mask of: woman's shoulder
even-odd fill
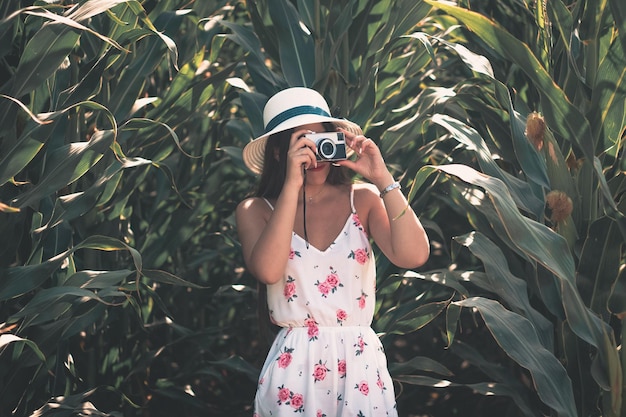
[[[377,188],[374,184],[363,182],[355,182],[353,185],[354,195],[355,193],[355,198],[368,199],[379,196],[379,192]]]
[[[362,182],[358,182],[353,184],[354,195],[353,199],[356,212],[361,216],[367,216],[371,210],[381,203],[378,189],[374,184]],[[362,220],[366,221],[366,217]]]
[[[253,216],[264,215],[270,212],[272,208],[269,201],[262,197],[248,197],[240,202],[237,206],[236,211],[238,216]]]

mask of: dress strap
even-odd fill
[[[262,197],[264,201],[265,201],[272,211],[274,210],[274,207],[273,206],[267,198],[263,197]]]
[[[356,211],[354,203],[354,187],[355,186],[351,185],[350,194],[350,199],[351,209],[353,214],[356,214]]]

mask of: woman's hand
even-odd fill
[[[309,130],[301,129],[293,133],[290,140],[290,145],[287,154],[287,169],[285,183],[293,186],[302,187],[304,181],[303,170],[308,168],[317,166],[316,151],[316,144],[311,140],[305,137],[306,134],[313,133]]]
[[[337,163],[351,169],[365,178],[374,184],[380,189],[382,189],[387,186],[393,181],[393,177],[389,172],[378,146],[370,139],[362,135],[356,135],[346,130],[341,129],[345,136],[346,144],[355,151],[357,157],[355,161],[351,160],[340,161]]]

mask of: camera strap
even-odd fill
[[[303,166],[303,220],[303,229],[306,248],[309,249],[309,244],[306,223],[306,207],[307,203],[306,192],[306,177],[307,171],[304,165]]]

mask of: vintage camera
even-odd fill
[[[340,132],[324,132],[322,133],[316,133],[306,134],[305,137],[311,140],[316,144],[317,151],[316,159],[320,161],[338,161],[347,159],[347,155],[345,142],[344,133]]]

